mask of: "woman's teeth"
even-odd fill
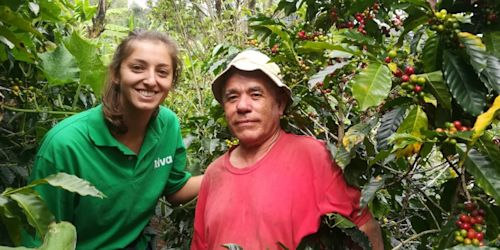
[[[150,97],[156,94],[155,93],[154,91],[141,90],[137,91],[142,95],[148,97]]]

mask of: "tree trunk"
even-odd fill
[[[91,38],[95,38],[97,37],[104,31],[105,27],[105,18],[107,6],[106,5],[106,1],[104,0],[99,0],[96,16],[92,18],[92,25],[91,27],[87,27],[88,31],[88,37]]]
[[[221,0],[215,0],[215,4],[216,12],[217,16],[220,17],[222,13],[222,11]]]
[[[254,13],[255,12],[256,0],[250,0],[248,4],[248,7],[251,12],[252,13]]]

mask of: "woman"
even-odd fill
[[[37,189],[58,220],[68,221],[74,224],[77,230],[77,249],[146,249],[148,239],[141,233],[154,213],[155,206],[160,196],[165,195],[170,202],[179,203],[189,201],[197,195],[202,176],[191,177],[184,169],[186,161],[186,152],[183,143],[178,118],[171,110],[161,105],[179,78],[181,67],[176,44],[163,33],[149,31],[138,31],[132,33],[120,43],[109,67],[109,73],[101,105],[63,120],[47,133],[36,157],[31,180],[38,179],[59,172],[65,172],[89,181],[105,194],[107,198],[81,197],[76,194],[46,185]]]

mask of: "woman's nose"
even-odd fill
[[[156,75],[154,69],[153,70],[149,70],[144,74],[147,74],[143,77],[145,77],[143,81],[145,82],[143,83],[150,84],[154,84],[156,80]]]

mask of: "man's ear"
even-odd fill
[[[283,92],[282,91],[279,99],[279,102],[280,116],[283,116],[285,112],[288,98],[288,96]]]

